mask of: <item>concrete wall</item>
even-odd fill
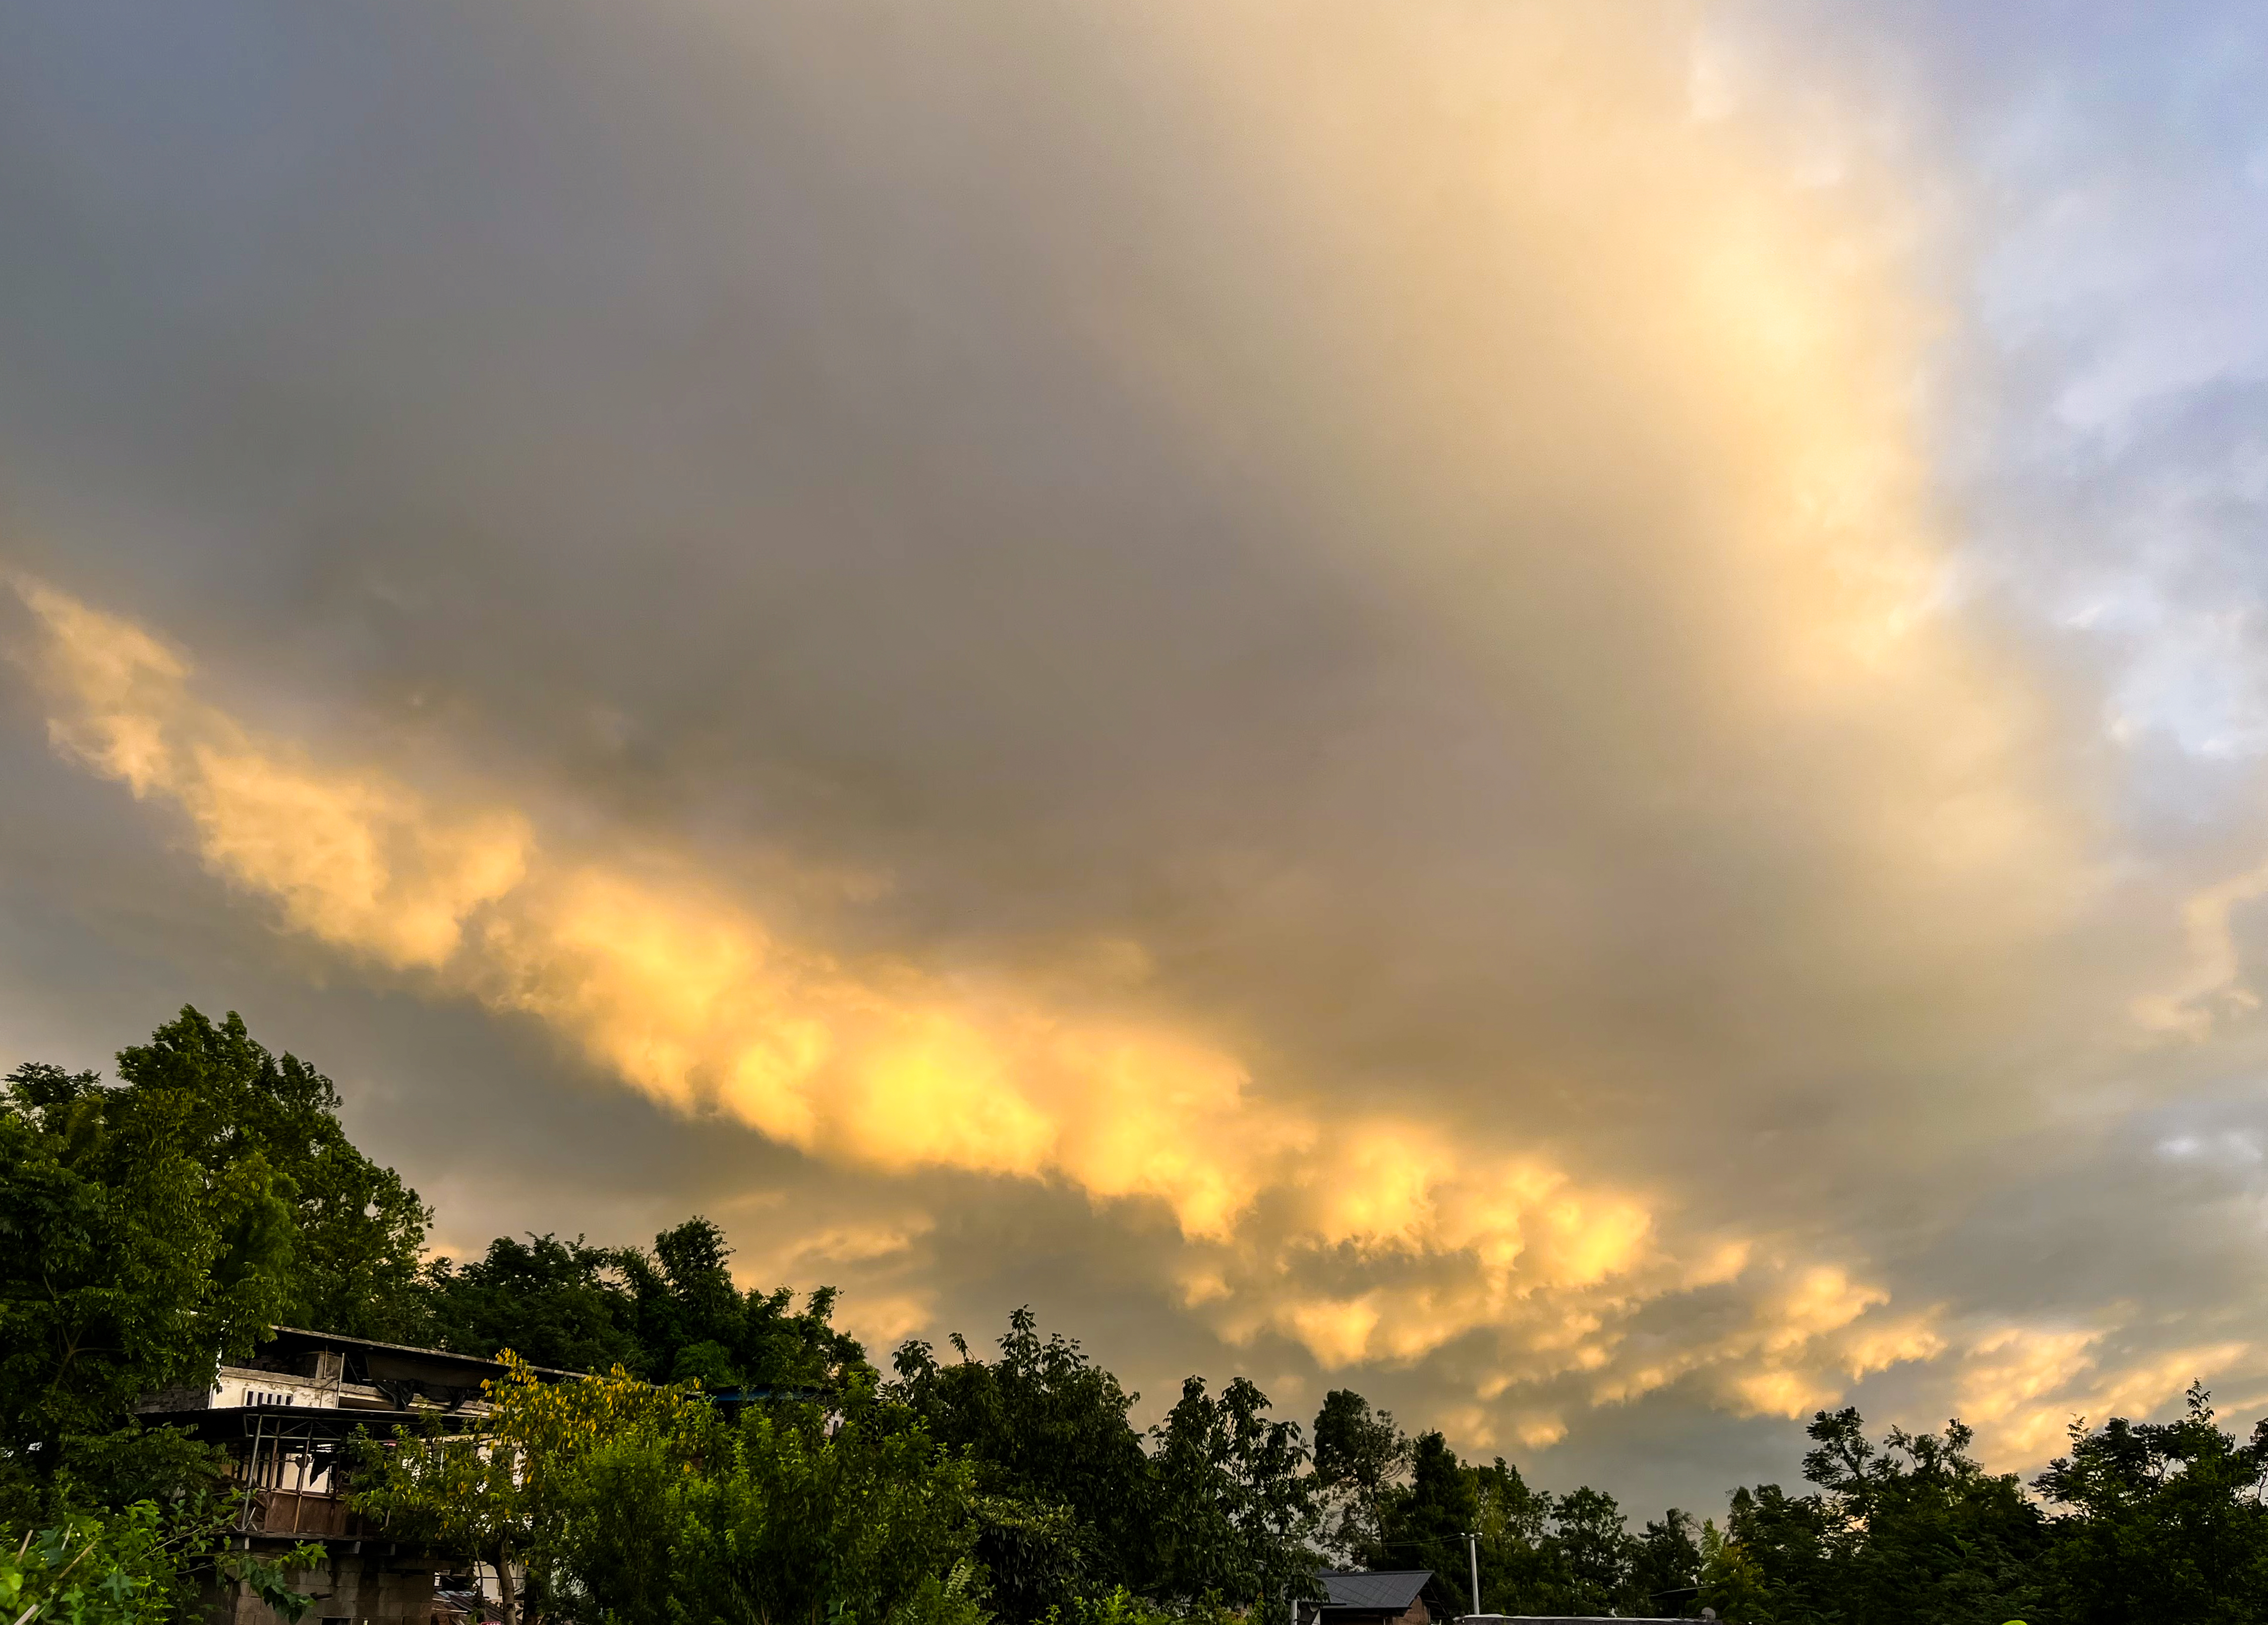
[[[434,1575],[430,1558],[394,1560],[371,1554],[339,1553],[324,1567],[291,1573],[292,1588],[316,1599],[300,1625],[328,1625],[334,1621],[350,1621],[352,1625],[431,1625]],[[284,1625],[284,1619],[246,1586],[228,1585],[207,1598],[207,1619],[213,1625]]]

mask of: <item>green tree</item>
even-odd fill
[[[960,1359],[941,1363],[925,1341],[909,1341],[894,1355],[895,1393],[923,1422],[931,1436],[974,1461],[980,1492],[978,1554],[991,1576],[995,1601],[1006,1619],[1021,1622],[1145,1577],[1152,1488],[1152,1466],[1127,1414],[1137,1397],[1061,1333],[1042,1337],[1028,1307],[1013,1311],[996,1362],[975,1359],[959,1333],[952,1340]]]
[[[1420,1434],[1411,1444],[1409,1481],[1392,1488],[1382,1499],[1380,1545],[1365,1557],[1369,1567],[1430,1568],[1451,1607],[1460,1614],[1469,1610],[1466,1534],[1477,1527],[1480,1508],[1475,1478],[1437,1430]]]
[[[290,1570],[311,1569],[324,1559],[320,1547],[306,1543],[270,1561],[226,1548],[232,1507],[200,1494],[177,1498],[166,1508],[144,1499],[107,1515],[72,1512],[43,1528],[26,1528],[19,1540],[12,1528],[0,1522],[0,1617],[18,1625],[157,1625],[196,1615],[199,1579],[211,1576],[243,1583],[285,1621],[300,1620],[313,1602],[287,1584]]]
[[[440,1418],[424,1437],[359,1440],[352,1503],[410,1538],[428,1540],[438,1549],[489,1562],[498,1575],[507,1625],[517,1616],[519,1602],[513,1576],[526,1570],[538,1578],[573,1562],[578,1473],[590,1456],[626,1438],[655,1442],[683,1466],[696,1459],[713,1428],[712,1411],[692,1385],[657,1388],[618,1369],[607,1376],[549,1383],[507,1349],[504,1377],[482,1384],[491,1408],[476,1430],[444,1432]]]
[[[2051,1533],[2014,1475],[1990,1475],[1968,1454],[1971,1432],[1956,1420],[1939,1434],[1912,1434],[1893,1427],[1879,1445],[1868,1438],[1856,1409],[1817,1413],[1807,1430],[1814,1444],[1803,1464],[1815,1493],[1792,1498],[1772,1484],[1735,1492],[1726,1537],[1737,1562],[1720,1555],[1712,1584],[1719,1593],[1753,1582],[1764,1599],[1739,1605],[1785,1625],[1845,1621],[1851,1625],[1957,1625],[1965,1621],[2038,1616],[2040,1566]]]
[[[1553,1510],[1553,1535],[1565,1561],[1570,1588],[1565,1610],[1572,1613],[1602,1614],[1644,1607],[1645,1599],[1634,1592],[1636,1547],[1618,1504],[1611,1495],[1585,1486],[1557,1498]]]
[[[131,1442],[134,1403],[154,1389],[210,1386],[220,1358],[244,1356],[289,1291],[290,1212],[276,1174],[257,1147],[225,1160],[192,1155],[196,1103],[174,1090],[107,1089],[95,1075],[29,1064],[9,1075],[0,1104],[0,1451],[21,1493],[26,1470],[52,1483],[92,1439],[109,1439],[112,1459]]]
[[[2268,1618],[2268,1509],[2263,1509],[2264,1476],[2268,1476],[2268,1421],[2242,1443],[2218,1426],[2206,1393],[2200,1385],[2189,1390],[2183,1415],[2166,1424],[2136,1423],[2117,1417],[2093,1432],[2074,1422],[2069,1455],[2058,1459],[2036,1482],[2043,1496],[2068,1511],[2056,1521],[2046,1586],[2062,1617],[2078,1625],[2142,1625],[2143,1621],[2179,1620],[2209,1625]]]
[[[117,1070],[129,1095],[170,1102],[180,1150],[215,1173],[257,1156],[290,1208],[291,1240],[284,1296],[275,1318],[286,1324],[388,1341],[416,1341],[423,1329],[418,1267],[431,1214],[394,1171],[378,1164],[351,1143],[337,1114],[342,1099],[329,1079],[292,1054],[275,1055],[252,1038],[234,1011],[217,1024],[187,1005],[173,1020],[159,1027],[148,1043],[120,1051]]]
[[[1308,1458],[1298,1423],[1269,1419],[1267,1396],[1246,1378],[1235,1378],[1214,1398],[1201,1378],[1186,1378],[1181,1400],[1154,1432],[1155,1496],[1151,1525],[1150,1584],[1157,1596],[1187,1603],[1214,1598],[1238,1607],[1271,1607],[1290,1597],[1312,1592],[1319,1519],[1313,1476],[1303,1470]]]
[[[1690,1514],[1672,1507],[1660,1522],[1649,1520],[1632,1547],[1629,1587],[1629,1599],[1643,1612],[1660,1613],[1663,1609],[1653,1601],[1663,1593],[1697,1586],[1703,1562],[1697,1525]]]
[[[486,1356],[507,1347],[536,1365],[586,1372],[608,1370],[618,1364],[641,1375],[651,1375],[649,1361],[636,1333],[637,1306],[618,1250],[590,1246],[579,1235],[571,1244],[548,1234],[522,1241],[501,1237],[491,1242],[484,1256],[460,1267],[442,1258],[428,1267],[431,1322],[437,1346]]]
[[[1543,1614],[1570,1610],[1576,1584],[1568,1560],[1554,1533],[1555,1498],[1548,1493],[1529,1488],[1516,1467],[1499,1456],[1487,1467],[1468,1468],[1474,1488],[1481,1594],[1476,1606],[1493,1612]]]
[[[1336,1560],[1351,1563],[1379,1547],[1383,1533],[1381,1519],[1387,1494],[1403,1481],[1410,1466],[1411,1444],[1395,1426],[1390,1413],[1374,1410],[1362,1395],[1349,1390],[1329,1391],[1314,1421],[1313,1462],[1322,1519],[1321,1536],[1326,1548]]]
[[[1340,1486],[1352,1480],[1376,1505],[1374,1533],[1365,1532],[1365,1518],[1341,1515],[1332,1529],[1361,1532],[1342,1547],[1367,1567],[1430,1568],[1449,1607],[1517,1614],[1567,1614],[1644,1612],[1653,1590],[1690,1584],[1698,1561],[1689,1519],[1673,1511],[1667,1525],[1649,1525],[1646,1540],[1634,1540],[1613,1496],[1585,1486],[1561,1496],[1531,1488],[1504,1458],[1483,1467],[1462,1462],[1439,1431],[1406,1442],[1359,1396],[1341,1391],[1329,1395],[1317,1422],[1317,1481],[1326,1495],[1346,1496]],[[1471,1559],[1477,1561],[1481,1596],[1469,1599]],[[1406,1477],[1396,1482],[1386,1472],[1406,1466]]]
[[[1818,1414],[1807,1429],[1815,1446],[1805,1458],[1806,1478],[1821,1488],[1823,1527],[1834,1568],[1837,1606],[1856,1625],[1955,1622],[1986,1617],[2002,1620],[2035,1612],[2038,1599],[2034,1567],[2046,1542],[2042,1517],[2014,1475],[1986,1474],[1969,1453],[1971,1430],[1955,1420],[1940,1434],[1911,1434],[1893,1427],[1879,1448],[1868,1443],[1857,1410]]]
[[[697,1215],[658,1236],[652,1253],[628,1248],[614,1256],[630,1292],[631,1318],[645,1371],[658,1380],[695,1380],[713,1387],[829,1389],[872,1369],[858,1340],[833,1326],[834,1289],[815,1289],[799,1311],[788,1289],[740,1291],[729,1273],[730,1250],[718,1226]]]
[[[973,1539],[971,1468],[942,1451],[904,1407],[879,1400],[869,1380],[853,1383],[833,1412],[792,1400],[743,1407],[737,1423],[716,1429],[696,1461],[651,1429],[631,1429],[605,1442],[567,1474],[563,1492],[568,1517],[555,1594],[578,1617],[622,1619],[689,1618],[748,1625],[852,1620],[882,1625],[975,1625],[976,1571],[968,1560]]]
[[[873,1374],[854,1375],[827,1406],[789,1400],[740,1406],[733,1420],[690,1383],[658,1388],[618,1370],[605,1377],[549,1382],[509,1354],[507,1376],[487,1385],[493,1409],[475,1432],[363,1444],[355,1503],[404,1534],[491,1563],[504,1581],[504,1614],[574,1621],[873,1621],[877,1625],[978,1625],[979,1571],[966,1561],[972,1540],[973,1469],[937,1446],[911,1412],[878,1394]]]
[[[1705,1520],[1700,1532],[1697,1606],[1712,1609],[1728,1625],[1754,1625],[1771,1618],[1767,1586],[1761,1564],[1732,1537],[1719,1531],[1712,1520]]]
[[[1834,1554],[1830,1546],[1830,1518],[1818,1495],[1791,1496],[1776,1483],[1736,1488],[1731,1498],[1725,1538],[1729,1550],[1738,1555],[1741,1573],[1762,1599],[1742,1604],[1757,1617],[1795,1625],[1831,1618],[1837,1583]]]

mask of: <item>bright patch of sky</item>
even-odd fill
[[[2268,158],[2258,113],[2268,102],[2268,24],[2257,6],[1975,10],[1912,32],[1957,93],[1938,104],[1977,240],[1960,369],[1982,398],[1963,424],[1982,430],[1987,449],[1962,497],[1979,520],[1976,545],[2015,565],[2012,585],[2051,622],[2091,638],[2107,672],[2106,727],[2122,742],[2157,731],[2204,757],[2249,756],[2268,750],[2268,310],[2258,269],[2268,261]]]

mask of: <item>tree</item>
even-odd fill
[[[860,1343],[830,1324],[836,1294],[831,1287],[815,1289],[799,1312],[789,1289],[739,1291],[727,1267],[731,1252],[718,1225],[697,1215],[658,1236],[652,1254],[628,1248],[615,1256],[630,1293],[632,1320],[647,1371],[659,1380],[695,1380],[714,1387],[822,1389],[841,1385],[855,1372],[872,1372]]]
[[[1328,1532],[1337,1549],[1366,1567],[1429,1568],[1452,1608],[1550,1614],[1645,1611],[1652,1592],[1690,1584],[1700,1560],[1689,1518],[1676,1511],[1636,1540],[1613,1496],[1584,1486],[1560,1496],[1529,1488],[1516,1468],[1499,1457],[1485,1467],[1463,1463],[1438,1430],[1408,1441],[1358,1394],[1335,1390],[1316,1419],[1315,1482],[1334,1512]],[[1481,1596],[1466,1597],[1476,1564]]]
[[[1625,1520],[1614,1497],[1603,1491],[1580,1487],[1558,1499],[1553,1510],[1553,1533],[1565,1562],[1570,1594],[1564,1607],[1571,1613],[1601,1614],[1645,1607],[1643,1596],[1635,1594],[1633,1576],[1636,1544],[1628,1533]]]
[[[830,1408],[792,1399],[740,1406],[734,1422],[691,1383],[656,1387],[617,1369],[608,1376],[549,1382],[509,1353],[506,1376],[486,1385],[493,1408],[476,1431],[363,1443],[354,1503],[405,1536],[490,1563],[501,1578],[507,1621],[526,1608],[548,1619],[599,1621],[692,1618],[736,1622],[853,1620],[902,1625],[977,1625],[976,1569],[969,1567],[971,1468],[940,1450],[906,1408],[880,1400],[871,1374],[854,1378]]]
[[[872,1372],[858,1341],[832,1326],[835,1290],[821,1286],[798,1308],[789,1289],[740,1291],[729,1272],[730,1250],[718,1226],[697,1215],[657,1237],[653,1249],[596,1247],[579,1236],[571,1244],[551,1235],[496,1238],[482,1258],[461,1265],[437,1259],[424,1273],[431,1334],[439,1346],[485,1356],[506,1346],[535,1364],[586,1372],[622,1367],[655,1381],[693,1381],[715,1389],[834,1391],[856,1371]]]
[[[233,1505],[202,1492],[173,1497],[166,1507],[144,1498],[112,1513],[67,1512],[51,1525],[0,1540],[0,1617],[21,1625],[44,1621],[70,1625],[157,1625],[196,1615],[199,1579],[211,1576],[242,1582],[285,1621],[298,1621],[313,1603],[288,1584],[289,1572],[311,1569],[325,1560],[320,1545],[303,1543],[269,1561],[230,1547]]]
[[[1647,1612],[1661,1612],[1653,1600],[1664,1593],[1697,1586],[1704,1558],[1692,1515],[1672,1507],[1660,1522],[1649,1520],[1632,1548],[1630,1578],[1630,1597]]]
[[[222,1357],[242,1357],[287,1295],[291,1215],[277,1177],[258,1148],[243,1147],[232,1157],[194,1156],[195,1102],[173,1090],[107,1089],[94,1075],[29,1064],[9,1075],[0,1104],[0,1450],[19,1479],[27,1464],[50,1482],[85,1443],[129,1430],[135,1401],[155,1389],[209,1386]]]
[[[575,1473],[585,1458],[626,1437],[651,1440],[689,1463],[710,1429],[712,1413],[694,1385],[656,1388],[618,1369],[606,1377],[548,1383],[510,1350],[504,1350],[505,1376],[482,1384],[492,1409],[477,1431],[435,1432],[407,1438],[360,1440],[353,1505],[387,1522],[407,1538],[426,1540],[438,1548],[489,1562],[498,1574],[507,1625],[518,1615],[514,1573],[524,1569],[540,1577],[569,1561],[567,1528],[575,1512]]]
[[[1388,1492],[1402,1481],[1410,1465],[1411,1446],[1386,1411],[1374,1411],[1361,1395],[1347,1389],[1328,1392],[1314,1425],[1314,1471],[1322,1509],[1322,1539],[1327,1549],[1340,1561],[1351,1563],[1378,1547],[1382,1536],[1383,1505]]]
[[[1794,1624],[1829,1618],[1836,1590],[1835,1555],[1829,1546],[1830,1518],[1819,1496],[1790,1496],[1777,1483],[1738,1488],[1731,1497],[1725,1538],[1732,1563],[1763,1601],[1743,1604],[1758,1616]]]
[[[1391,1488],[1382,1499],[1380,1545],[1365,1557],[1369,1566],[1431,1569],[1452,1607],[1460,1614],[1469,1610],[1466,1533],[1477,1528],[1480,1507],[1473,1476],[1438,1430],[1419,1435],[1410,1444],[1409,1482]]]
[[[1499,1457],[1485,1468],[1469,1468],[1476,1504],[1476,1528],[1481,1593],[1476,1607],[1506,1613],[1567,1612],[1576,1586],[1567,1557],[1553,1531],[1556,1501],[1550,1494],[1528,1488],[1518,1469]]]
[[[1973,1434],[1956,1420],[1940,1434],[1913,1434],[1892,1427],[1879,1449],[1867,1442],[1856,1409],[1818,1413],[1807,1431],[1816,1445],[1805,1458],[1806,1478],[1821,1488],[1822,1527],[1837,1572],[1836,1599],[1845,1616],[1856,1622],[2010,1618],[2034,1611],[2038,1599],[2032,1567],[2045,1543],[2042,1518],[2014,1475],[1987,1475],[1968,1452]]]
[[[1030,1309],[1014,1311],[994,1363],[972,1358],[964,1338],[953,1337],[959,1361],[940,1363],[928,1343],[909,1340],[894,1355],[894,1393],[943,1445],[967,1453],[976,1466],[980,1525],[977,1553],[991,1574],[995,1603],[1011,1621],[1035,1621],[1083,1597],[1141,1581],[1145,1572],[1152,1484],[1152,1466],[1127,1414],[1135,1400],[1111,1374],[1058,1333],[1042,1339]]]
[[[1311,1544],[1319,1525],[1313,1477],[1302,1470],[1308,1458],[1298,1423],[1269,1420],[1267,1396],[1246,1378],[1235,1378],[1214,1398],[1201,1378],[1185,1380],[1181,1400],[1153,1433],[1155,1490],[1149,1577],[1156,1595],[1182,1603],[1214,1599],[1239,1607],[1269,1606],[1312,1591],[1314,1557]]]
[[[650,1363],[636,1333],[637,1307],[617,1250],[590,1246],[580,1235],[571,1244],[548,1234],[522,1241],[503,1237],[492,1241],[483,1257],[460,1267],[443,1257],[427,1267],[431,1331],[438,1346],[486,1356],[507,1347],[536,1365],[587,1372],[606,1371],[619,1364],[639,1375],[651,1375]]]
[[[120,1051],[117,1071],[129,1096],[166,1101],[179,1150],[215,1174],[257,1157],[290,1211],[290,1244],[284,1296],[274,1314],[282,1323],[389,1341],[416,1341],[423,1327],[417,1273],[431,1214],[393,1170],[380,1166],[353,1145],[337,1115],[341,1099],[330,1079],[290,1053],[278,1057],[254,1040],[235,1011],[217,1024],[187,1005],[144,1044]]]
[[[853,1383],[834,1413],[796,1400],[746,1405],[736,1424],[711,1431],[699,1459],[688,1460],[653,1429],[630,1429],[605,1442],[566,1473],[567,1538],[560,1547],[556,1595],[581,1618],[690,1618],[746,1625],[840,1620],[895,1625],[976,1625],[976,1570],[968,1563],[972,1469],[941,1451],[904,1407],[879,1401],[870,1378]]]
[[[2242,1444],[2217,1426],[2206,1391],[2193,1385],[2183,1416],[2169,1423],[2137,1423],[2116,1417],[2093,1432],[2074,1422],[2070,1454],[2056,1459],[2036,1482],[2043,1496],[2069,1512],[2053,1522],[2054,1548],[2048,1564],[2048,1591],[2065,1618],[2085,1625],[2117,1625],[2173,1618],[2210,1625],[2268,1617],[2268,1509],[2263,1509],[2263,1476],[2268,1476],[2268,1421],[2260,1423]]]
[[[1911,1434],[1893,1427],[1879,1445],[1868,1438],[1856,1409],[1817,1413],[1807,1430],[1815,1445],[1804,1459],[1806,1477],[1818,1491],[1794,1498],[1771,1484],[1734,1493],[1724,1545],[1705,1557],[1706,1600],[1749,1586],[1764,1599],[1738,1605],[1790,1625],[1831,1621],[1858,1625],[2021,1618],[2037,1613],[2039,1566],[2050,1533],[2014,1475],[1988,1475],[1968,1453],[1972,1434],[1956,1420],[1939,1434]]]
[[[1771,1618],[1766,1584],[1760,1563],[1734,1539],[1718,1529],[1713,1520],[1704,1520],[1699,1540],[1698,1606],[1712,1609],[1728,1625],[1746,1625]]]
[[[131,1421],[135,1401],[156,1390],[208,1388],[220,1362],[245,1359],[268,1326],[279,1320],[379,1337],[402,1335],[418,1323],[417,1263],[428,1215],[412,1191],[353,1147],[336,1115],[340,1097],[328,1079],[291,1055],[277,1058],[254,1041],[234,1012],[218,1024],[187,1006],[145,1043],[119,1052],[119,1083],[33,1063],[10,1073],[0,1104],[0,1446],[19,1484],[26,1463],[49,1480],[94,1439],[112,1436],[111,1459],[143,1437]],[[151,1462],[180,1458],[178,1446],[151,1440]]]

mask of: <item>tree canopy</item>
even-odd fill
[[[1309,1428],[1277,1414],[1250,1378],[1189,1377],[1152,1427],[1135,1425],[1140,1399],[1078,1342],[1020,1308],[987,1354],[907,1341],[881,1373],[835,1318],[833,1290],[740,1286],[723,1230],[695,1215],[641,1246],[506,1236],[465,1262],[422,1256],[431,1215],[404,1180],[354,1146],[327,1076],[254,1042],[241,1019],[186,1009],[119,1056],[115,1080],[30,1063],[6,1075],[0,1104],[0,1513],[16,1566],[0,1566],[0,1593],[65,1604],[87,1618],[168,1618],[197,1567],[230,1563],[290,1613],[279,1573],[217,1545],[223,1483],[211,1451],[134,1415],[145,1394],[205,1386],[281,1323],[506,1359],[482,1432],[372,1446],[354,1492],[406,1531],[525,1576],[534,1610],[557,1622],[696,1618],[819,1625],[1152,1625],[1272,1616],[1328,1566],[1432,1570],[1437,1603],[1454,1613],[1717,1614],[1735,1625],[2124,1625],[2268,1619],[2268,1422],[2232,1435],[2198,1388],[2175,1420],[2073,1422],[2068,1451],[2031,1483],[1981,1466],[1966,1426],[1872,1435],[1855,1408],[1816,1414],[1797,1493],[1771,1482],[1735,1488],[1719,1518],[1674,1509],[1637,1525],[1604,1490],[1534,1487],[1508,1459],[1465,1460],[1440,1430],[1406,1431],[1351,1388],[1329,1391]]]

